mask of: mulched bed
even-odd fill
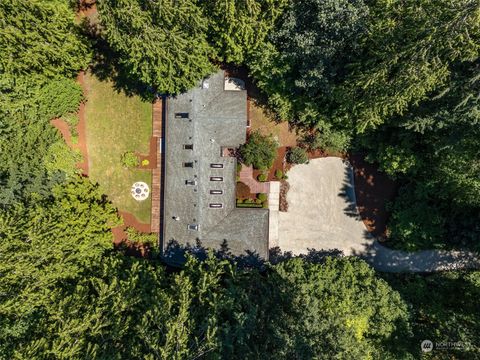
[[[137,153],[136,155],[138,156],[140,163],[141,164],[143,160],[148,160],[149,164],[145,166],[141,165],[138,167],[141,169],[155,169],[157,166],[157,138],[152,136],[150,139],[149,152],[149,154],[143,154]]]
[[[363,221],[369,231],[374,235],[381,239],[385,239],[389,214],[386,208],[386,204],[395,198],[399,185],[389,178],[383,173],[378,171],[376,166],[366,162],[362,154],[349,155],[349,160],[353,167],[354,171],[355,192],[356,196],[358,210]]]
[[[316,151],[311,151],[307,153],[308,158],[309,160],[318,158],[331,157],[339,157],[345,159],[347,158],[346,154],[339,153],[327,152],[320,150],[314,150]]]
[[[81,163],[77,163],[77,167],[82,170],[82,174],[85,176],[88,176],[88,154],[86,140],[85,106],[85,103],[81,102],[77,115],[79,119],[77,127],[78,139],[78,144],[72,144],[72,138],[70,129],[68,124],[64,120],[60,119],[55,119],[51,120],[51,124],[60,131],[66,143],[69,147],[73,149],[77,149],[81,152],[83,161]],[[81,86],[83,90],[84,95],[86,95],[86,89],[84,79],[84,73],[83,71],[78,74],[77,80]]]
[[[287,212],[288,210],[288,204],[287,199],[286,197],[289,190],[290,186],[288,182],[284,180],[282,180],[280,185],[279,204],[279,211],[283,212]]]
[[[289,148],[285,146],[283,147],[279,147],[277,151],[277,155],[275,160],[268,174],[268,178],[267,181],[278,181],[275,176],[275,171],[278,169],[285,173],[286,168],[288,164],[284,161],[285,159],[285,155],[288,149]]]
[[[236,198],[239,199],[254,199],[256,198],[256,194],[252,194],[248,185],[247,185],[242,182],[237,182],[236,187]]]
[[[120,211],[119,214],[124,220],[124,225],[112,228],[112,232],[114,237],[114,245],[116,249],[120,249],[124,251],[127,255],[131,256],[140,257],[148,257],[150,254],[150,247],[145,244],[134,243],[128,240],[127,234],[124,230],[128,227],[133,227],[139,231],[145,233],[151,233],[151,228],[150,224],[141,223],[130,213]]]

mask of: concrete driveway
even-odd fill
[[[480,255],[469,251],[451,251],[429,250],[410,253],[387,248],[378,243],[368,232],[360,218],[356,206],[353,177],[353,171],[350,165],[339,158],[329,157],[313,160],[307,165],[297,165],[288,172],[288,180],[290,187],[287,197],[289,208],[288,212],[279,212],[278,236],[278,245],[282,251],[290,251],[295,254],[307,254],[309,249],[320,250],[328,250],[337,249],[343,251],[344,255],[353,255],[360,256],[378,270],[389,272],[431,272],[458,269],[480,269]]]
[[[343,251],[345,255],[361,252],[365,249],[366,243],[371,244],[373,241],[360,218],[356,209],[355,193],[353,186],[353,173],[350,165],[339,158],[330,157],[311,160],[309,164],[299,165],[294,166],[288,173],[288,180],[290,187],[287,197],[289,208],[288,212],[279,212],[279,246],[284,251],[291,251],[295,254],[306,253],[310,249],[338,249]]]

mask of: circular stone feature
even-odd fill
[[[149,188],[147,184],[143,182],[136,182],[132,185],[131,190],[131,194],[134,199],[138,201],[142,201],[148,198],[149,194]]]

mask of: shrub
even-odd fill
[[[83,99],[83,92],[81,86],[73,80],[69,79],[62,79],[51,80],[42,90],[42,94],[40,108],[45,117],[50,119],[64,116],[77,111],[80,103]],[[69,115],[64,120],[71,125],[76,125],[74,117]]]
[[[239,161],[238,163],[237,161],[236,168],[237,173],[241,171],[242,167],[242,165]]]
[[[256,169],[267,169],[271,167],[277,155],[277,144],[271,136],[264,136],[257,132],[253,132],[249,137],[248,142],[240,147],[239,152],[243,161],[247,165],[251,165]]]
[[[144,159],[143,161],[142,159],[141,165],[144,166],[148,166],[149,164],[149,160],[148,159]]]
[[[328,153],[336,153],[345,151],[350,145],[351,137],[348,133],[340,130],[332,130],[331,127],[324,124],[320,125],[317,125],[319,129],[316,132],[307,134],[302,138],[300,142],[310,150],[320,150],[325,151]]]
[[[79,140],[78,136],[74,135],[72,135],[71,138],[71,142],[73,145],[77,145]]]
[[[236,203],[239,204],[243,204],[243,199],[236,199]]]
[[[263,206],[262,204],[252,203],[237,203],[237,207],[242,208],[262,208]]]
[[[266,201],[268,197],[267,194],[263,193],[259,193],[257,196],[257,199],[261,201],[262,202]]]
[[[303,164],[307,162],[308,162],[308,157],[306,151],[302,148],[298,147],[294,147],[288,152],[287,157],[287,161],[292,164]]]
[[[278,169],[276,170],[275,171],[275,178],[279,179],[277,180],[282,180],[284,177],[283,171],[279,169]]]
[[[130,168],[135,167],[139,165],[139,160],[135,153],[128,151],[123,154],[121,160],[124,167]]]
[[[263,174],[258,175],[257,180],[261,182],[265,182],[267,179],[267,175],[262,173]]]
[[[144,233],[140,232],[134,228],[132,227],[127,227],[125,231],[126,231],[128,239],[129,240],[136,243],[147,244],[151,246],[155,246],[157,244],[158,238],[157,234],[153,233]]]

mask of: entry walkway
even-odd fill
[[[279,229],[278,227],[279,223],[279,202],[280,186],[280,182],[276,181],[270,182],[270,186],[268,198],[269,218],[269,248],[278,247]]]
[[[260,182],[253,178],[253,167],[251,166],[242,165],[242,168],[239,174],[239,181],[243,182],[245,184],[250,188],[250,192],[254,194],[259,193],[268,193],[269,191],[269,183],[267,182]]]

